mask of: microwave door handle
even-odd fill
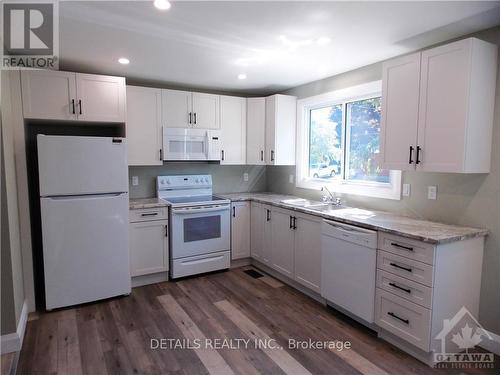
[[[227,205],[229,206],[217,207],[212,207],[196,209],[172,209],[172,213],[177,214],[193,214],[209,212],[225,211],[229,211],[231,206]]]

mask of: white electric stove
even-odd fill
[[[212,179],[210,175],[187,175],[183,176],[157,176],[157,196],[170,204],[169,214],[170,224],[170,277],[173,279],[181,277],[229,268],[230,264],[230,200],[217,197],[212,194]]]

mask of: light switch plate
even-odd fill
[[[294,183],[294,176],[295,175],[291,174],[289,176],[289,183],[292,184]]]
[[[402,195],[407,197],[410,196],[411,192],[411,185],[409,184],[403,184],[403,188]]]
[[[248,183],[249,177],[248,173],[244,173],[243,175],[243,179],[246,183],[247,181]]]
[[[432,200],[436,200],[437,198],[437,186],[428,186],[428,199]]]
[[[137,186],[139,183],[139,181],[138,176],[132,176],[132,184],[133,186]]]

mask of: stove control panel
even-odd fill
[[[194,188],[212,188],[212,179],[211,175],[180,175],[178,176],[157,176],[157,186],[158,190],[174,190]]]

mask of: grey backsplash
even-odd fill
[[[156,196],[156,177],[160,175],[179,175],[202,174],[208,174],[212,175],[213,181],[213,189],[215,193],[239,192],[262,191],[266,190],[266,166],[237,165],[220,165],[215,163],[199,162],[168,162],[161,166],[139,166],[129,167],[129,192],[130,198],[144,198]],[[132,187],[132,176],[138,176],[139,180],[139,185]],[[248,173],[249,177],[248,181],[244,181],[244,173]]]

